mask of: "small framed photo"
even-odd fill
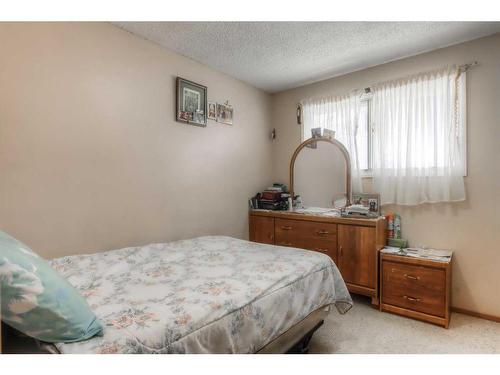
[[[183,111],[179,111],[179,119],[183,120],[184,121],[191,121],[192,119],[192,114],[191,112]]]
[[[207,118],[211,120],[217,121],[217,103],[215,102],[208,102],[208,113]]]
[[[321,138],[322,136],[322,128],[320,127],[316,128],[312,128],[311,131],[311,137],[314,138]]]
[[[217,122],[219,122],[225,124],[232,125],[233,123],[233,107],[228,104],[223,104],[217,103]]]
[[[358,193],[352,195],[352,204],[361,205],[369,209],[370,212],[380,217],[380,194],[370,194]]]
[[[322,128],[318,127],[319,128],[312,128],[311,131],[311,138],[320,138],[322,134]],[[316,149],[317,147],[317,142],[315,142],[308,144],[306,147],[313,149]]]
[[[207,87],[187,80],[177,76],[176,85],[176,121],[183,122],[194,125],[201,126],[206,126],[207,118]]]
[[[335,131],[333,130],[328,129],[324,128],[323,131],[323,137],[326,138],[330,139],[330,140],[335,138]]]

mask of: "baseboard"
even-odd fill
[[[500,317],[492,315],[486,314],[481,313],[469,310],[456,307],[451,307],[451,311],[455,312],[476,317],[500,323]]]

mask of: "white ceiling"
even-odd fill
[[[159,44],[169,49],[264,90],[268,92],[276,92],[296,87],[435,49],[500,32],[500,22],[116,22],[115,25]]]

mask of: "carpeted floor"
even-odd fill
[[[353,353],[360,354],[383,353],[391,354],[438,353],[500,353],[500,323],[493,322],[456,313],[452,313],[450,328],[446,329],[429,324],[387,313],[382,313],[370,306],[368,300],[356,296],[354,307],[346,315],[341,315],[333,308],[324,324],[314,335],[310,343],[310,353]]]

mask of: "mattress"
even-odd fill
[[[90,306],[104,326],[103,335],[79,343],[55,343],[60,353],[254,353],[319,308],[334,304],[341,313],[347,312],[353,303],[336,265],[324,254],[299,249],[260,244],[223,236],[206,236],[188,240],[127,248],[94,254],[62,257],[51,261],[51,265],[85,296]]]

